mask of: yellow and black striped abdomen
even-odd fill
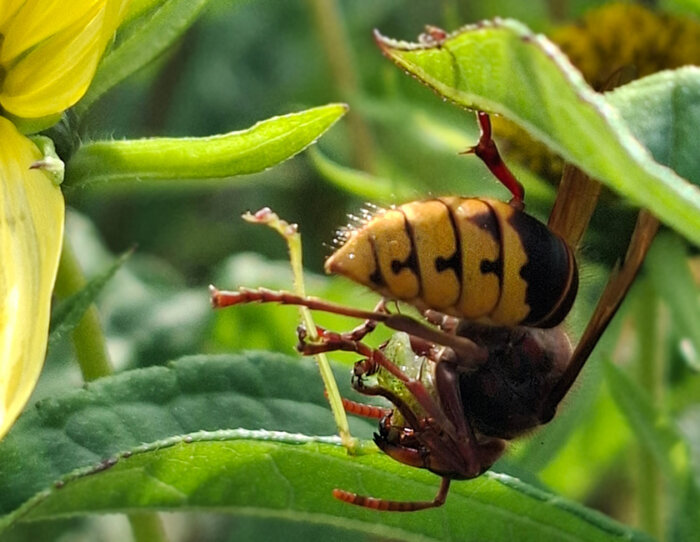
[[[448,197],[409,203],[378,213],[363,226],[349,232],[343,246],[326,261],[326,271],[344,275],[377,291],[385,297],[407,301],[420,309],[431,308],[462,318],[503,326],[525,325],[548,328],[559,323],[569,311],[577,290],[577,272],[571,249],[542,223],[504,202],[488,199]]]

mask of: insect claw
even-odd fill
[[[304,351],[308,343],[307,340],[308,332],[305,325],[301,322],[297,327],[297,335],[298,341],[296,346],[296,350],[300,353],[304,353]]]

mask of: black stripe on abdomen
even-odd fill
[[[575,265],[570,256],[570,252],[563,240],[554,234],[541,222],[522,212],[515,212],[510,219],[510,223],[520,237],[528,262],[520,269],[520,275],[527,282],[526,301],[531,311],[520,324],[541,327],[553,327],[562,321],[566,314],[559,310],[552,312],[558,306],[564,309],[563,296],[569,298],[573,287],[575,296],[575,286],[572,281],[571,265]],[[567,312],[572,303],[568,303]]]

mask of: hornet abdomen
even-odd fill
[[[434,309],[457,317],[499,326],[553,327],[562,321],[571,308],[578,286],[577,268],[572,251],[565,242],[536,219],[507,203],[492,199],[443,197],[429,200],[412,202],[379,212],[359,228],[348,230],[344,243],[325,263],[326,271],[343,275],[376,291],[387,298],[406,301],[421,310]]]

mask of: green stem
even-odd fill
[[[329,363],[325,354],[318,354],[316,358],[322,380],[324,384],[342,443],[351,454],[357,453],[359,449],[359,441],[351,436],[348,419],[343,406],[340,393]],[[285,236],[289,249],[290,259],[294,280],[294,289],[296,294],[302,297],[306,296],[303,275],[301,236],[297,234]],[[301,316],[312,341],[317,339],[316,327],[310,311],[307,307],[299,307]]]
[[[107,351],[105,338],[99,320],[99,316],[95,306],[91,305],[73,332],[72,336],[75,353],[82,374],[85,381],[90,381],[114,373]],[[54,292],[60,298],[65,298],[78,292],[87,284],[81,267],[68,240],[64,239],[60,262]],[[156,513],[133,513],[128,516],[135,542],[168,542],[160,518]]]
[[[72,336],[76,357],[85,381],[90,381],[111,374],[113,371],[106,348],[105,338],[100,323],[96,307],[91,305],[74,331]],[[66,239],[63,246],[55,288],[56,295],[60,298],[65,298],[78,292],[85,286],[86,281],[82,271],[68,240]]]
[[[342,20],[340,9],[336,0],[309,0],[318,34],[327,57],[334,84],[341,100],[352,104],[353,98],[360,94],[359,81],[353,57]],[[347,120],[351,138],[354,167],[370,172],[374,171],[375,160],[372,134],[361,115],[351,108],[347,116]]]
[[[135,542],[167,542],[168,538],[163,526],[161,519],[158,514],[149,512],[133,512],[127,515],[132,529],[133,537]]]
[[[637,326],[639,350],[638,378],[641,386],[648,394],[655,406],[659,406],[664,400],[665,365],[663,346],[663,321],[660,304],[650,280],[640,281],[638,288],[640,292],[639,301],[640,309],[637,313]],[[641,447],[638,453],[639,458],[637,504],[640,526],[660,541],[664,541],[664,516],[666,508],[664,482],[656,460],[646,448]]]
[[[248,222],[266,225],[281,235],[287,244],[293,276],[294,292],[301,297],[305,297],[305,288],[303,274],[302,251],[301,237],[296,224],[289,224],[269,209],[261,209],[257,214],[245,213],[242,218]],[[361,445],[359,441],[351,436],[347,416],[343,407],[341,396],[327,358],[324,353],[319,353],[315,356],[341,440],[350,454],[359,453]],[[307,307],[299,306],[299,310],[310,340],[315,341],[318,336],[311,312]]]

